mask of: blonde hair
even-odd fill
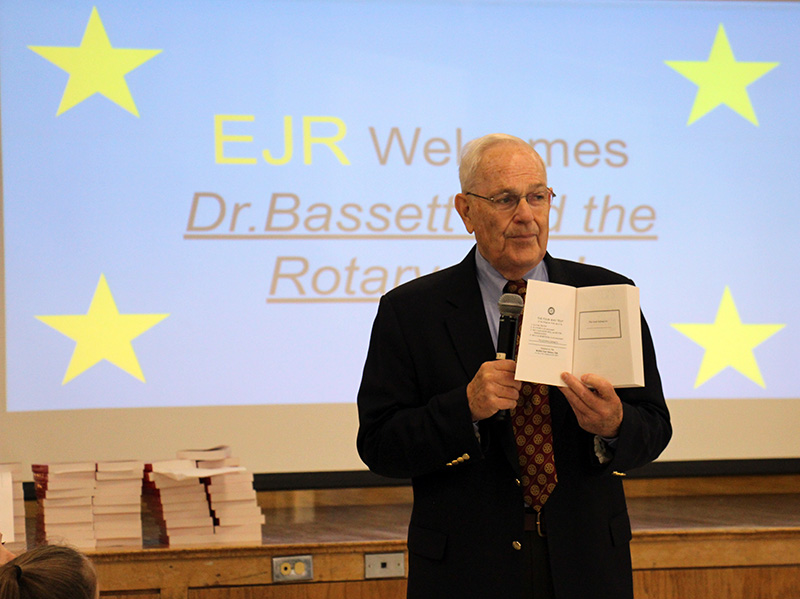
[[[55,545],[45,545],[27,551],[0,567],[0,599],[95,599],[97,595],[97,579],[94,567],[87,557],[71,547]]]
[[[495,133],[471,140],[463,148],[460,156],[459,177],[462,194],[470,191],[475,184],[475,179],[479,171],[481,160],[488,149],[497,145],[504,144],[518,145],[530,152],[541,165],[542,171],[546,173],[546,168],[543,160],[532,146],[527,142],[517,137],[506,134]]]

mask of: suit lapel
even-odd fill
[[[493,358],[494,352],[477,279],[475,262],[475,247],[457,267],[445,297],[450,310],[444,318],[456,352],[469,379],[473,377],[482,363]],[[475,323],[481,323],[477,328]]]

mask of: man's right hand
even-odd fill
[[[482,420],[490,417],[500,410],[510,409],[515,407],[522,383],[514,379],[516,364],[513,360],[496,360],[483,363],[473,379],[467,386],[467,394],[470,410],[474,421]]]

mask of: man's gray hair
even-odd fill
[[[546,172],[545,163],[532,146],[527,142],[517,137],[507,134],[495,133],[471,140],[463,147],[460,158],[459,171],[459,177],[462,194],[470,191],[474,184],[483,156],[488,149],[500,144],[513,144],[523,146],[541,163],[542,170]]]

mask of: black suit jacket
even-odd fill
[[[523,540],[524,507],[510,420],[491,419],[480,422],[480,439],[475,435],[465,389],[482,363],[496,357],[477,281],[474,248],[460,264],[417,279],[388,292],[381,300],[373,329],[358,399],[360,425],[357,442],[359,454],[371,470],[384,476],[412,478],[414,501],[408,537],[409,560],[408,597],[474,597],[521,598],[522,553],[515,545]],[[582,430],[561,391],[550,388],[555,457],[559,483],[544,508],[552,574],[558,599],[618,599],[633,596],[629,542],[632,534],[619,473],[654,460],[669,442],[671,429],[649,330],[642,317],[645,387],[617,390],[623,402],[624,416],[612,462],[601,465],[594,452],[594,436]],[[632,282],[628,278],[601,268],[552,258],[545,256],[550,282],[581,286]]]

